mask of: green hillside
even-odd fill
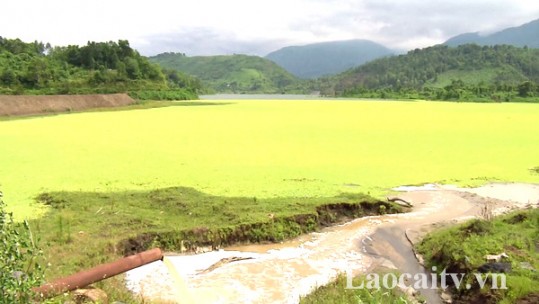
[[[505,44],[520,47],[526,46],[532,48],[539,48],[539,19],[533,21],[517,27],[509,28],[503,30],[489,35],[482,36],[477,33],[467,33],[456,36],[443,43],[449,46],[455,46],[472,43],[480,45],[496,45]]]
[[[196,92],[200,89],[200,85],[194,78],[174,72],[164,71],[157,65],[150,62],[135,50],[131,48],[128,41],[122,39],[117,42],[90,42],[85,46],[72,45],[65,47],[55,47],[39,42],[26,43],[18,39],[8,39],[0,37],[0,94],[73,94],[129,92],[141,99],[152,98],[155,94],[162,95],[163,90],[167,92],[167,96],[176,99],[196,98]]]
[[[163,68],[177,70],[196,77],[202,80],[204,84],[216,92],[225,93],[280,93],[293,91],[298,85],[299,80],[276,64],[266,59],[257,56],[239,55],[203,56],[188,57],[180,53],[164,53],[150,58],[150,62],[159,63]]]
[[[267,55],[266,58],[271,60],[299,78],[310,79],[324,76],[337,74],[372,60],[385,56],[392,55],[394,52],[379,44],[366,40],[350,40],[348,41],[338,41],[319,43],[300,46],[292,46],[283,48]]]
[[[519,71],[514,68],[509,66],[503,67],[488,67],[480,69],[470,70],[451,70],[441,73],[434,79],[425,83],[425,87],[443,88],[449,86],[454,80],[460,80],[469,85],[479,85],[496,83],[500,81],[500,78],[511,79],[513,84],[518,84],[527,80],[528,78]]]
[[[348,71],[330,80],[333,85],[325,87],[324,93],[348,96],[376,97],[423,98],[432,99],[472,99],[489,100],[508,99],[519,97],[527,98],[538,96],[539,70],[539,49],[519,48],[505,45],[499,46],[489,46],[465,45],[454,48],[440,45],[423,49],[417,49],[403,55],[380,59]]]

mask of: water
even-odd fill
[[[420,232],[432,228],[434,224],[468,218],[478,213],[478,205],[469,195],[454,187],[445,190],[431,186],[400,194],[399,197],[414,203],[414,211],[406,214],[390,215],[363,218],[341,225],[329,228],[317,233],[311,233],[289,241],[277,244],[238,246],[224,250],[195,255],[179,255],[166,257],[168,268],[172,270],[172,277],[160,261],[128,272],[126,276],[128,286],[132,291],[149,299],[158,299],[178,302],[178,294],[174,291],[179,291],[181,303],[186,303],[190,300],[196,303],[298,303],[301,296],[307,295],[318,286],[324,285],[335,279],[338,274],[350,271],[355,275],[368,273],[388,261],[399,269],[401,273],[422,273],[424,270],[415,258],[411,246],[404,233],[410,231]],[[226,264],[207,272],[203,271],[223,258],[240,257],[251,259]],[[419,290],[429,303],[440,303],[437,290]],[[501,185],[489,192],[491,197],[493,193],[505,194],[512,191],[511,185]],[[539,200],[539,187],[533,186],[533,200]],[[465,190],[480,193],[483,188]],[[516,187],[515,191],[522,193],[523,189]],[[522,198],[522,208],[527,199]]]
[[[185,303],[187,304],[196,303],[192,297],[191,293],[188,288],[183,277],[179,273],[177,268],[172,262],[170,258],[165,256],[162,261],[162,262],[167,269],[172,279],[172,288],[176,294],[176,299],[175,299],[177,303]]]

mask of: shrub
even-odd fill
[[[1,294],[0,299],[0,303],[30,303],[35,296],[31,288],[41,285],[43,278],[43,272],[40,266],[36,261],[41,252],[37,247],[33,236],[27,221],[20,223],[13,222],[12,214],[5,211],[5,205],[2,200],[0,191],[0,290]]]
[[[137,90],[129,91],[129,95],[133,98],[139,100],[194,100],[198,99],[197,94],[189,90],[185,89],[179,89],[157,90],[151,90],[145,89],[147,90]]]

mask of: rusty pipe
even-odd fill
[[[87,286],[94,283],[117,275],[152,262],[163,259],[163,252],[158,248],[149,250],[120,259],[116,261],[100,265],[90,269],[82,271],[67,277],[61,278],[33,289],[33,290],[40,298],[45,299],[70,291]]]

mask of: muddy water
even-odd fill
[[[309,293],[318,286],[329,283],[340,273],[350,271],[355,274],[367,273],[388,260],[402,272],[417,273],[424,271],[417,262],[405,233],[409,235],[419,235],[430,228],[433,224],[477,214],[476,204],[456,189],[446,190],[439,188],[426,188],[398,194],[403,198],[414,203],[414,211],[406,214],[380,216],[359,219],[346,224],[326,229],[319,233],[312,233],[293,240],[278,244],[242,246],[202,254],[178,256],[168,255],[167,259],[175,267],[180,278],[187,287],[187,291],[180,291],[175,287],[176,281],[160,261],[129,272],[126,276],[128,288],[147,299],[188,303],[298,303],[300,297]],[[205,271],[220,260],[232,257],[252,258],[247,260],[225,264],[210,271]],[[435,291],[421,290],[422,294],[431,303],[438,303],[439,299]],[[539,188],[536,188],[537,199],[539,197]]]
[[[433,202],[437,202],[447,207],[442,210],[433,210],[426,207],[424,213],[414,218],[403,218],[393,224],[381,225],[370,238],[372,242],[365,242],[365,249],[372,257],[377,257],[376,262],[383,265],[388,260],[399,272],[413,275],[423,273],[429,280],[427,286],[436,286],[431,280],[430,273],[419,264],[413,251],[411,242],[419,236],[423,235],[436,226],[445,222],[454,220],[460,218],[466,218],[477,214],[479,210],[478,206],[463,198],[458,193],[444,192],[440,191],[436,192],[431,191],[425,192],[418,191],[400,195],[401,197],[414,202],[414,204],[422,206],[428,206]],[[437,289],[425,289],[419,288],[417,290],[428,303],[442,303]],[[411,286],[413,282],[407,282],[407,286]]]

